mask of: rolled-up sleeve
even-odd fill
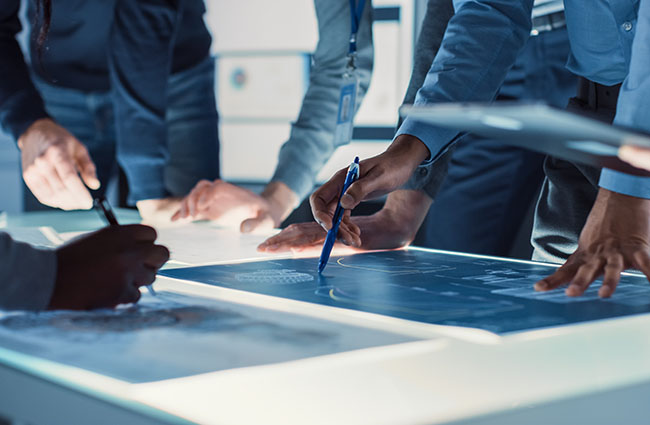
[[[53,293],[56,279],[56,254],[54,250],[38,249],[25,243],[13,241],[8,234],[0,232],[0,309],[9,310],[43,310],[48,306]]]
[[[348,0],[314,0],[318,21],[319,41],[313,57],[308,86],[297,121],[292,126],[289,140],[281,148],[276,169],[272,181],[284,182],[301,200],[311,192],[317,175],[337,147],[334,137],[339,96],[347,61],[351,23],[349,4]],[[357,37],[357,58],[356,62],[359,85],[356,108],[358,109],[370,83],[373,61],[372,28],[372,6],[367,0]]]
[[[632,53],[629,72],[620,92],[615,123],[627,127],[636,128],[650,133],[650,75],[648,71],[650,67],[650,1],[642,0],[639,6],[637,26],[632,48]],[[608,169],[604,169],[601,174],[599,185],[603,188],[615,192],[636,197],[650,199],[650,172],[643,175],[631,175]]]
[[[494,99],[509,70],[530,34],[533,0],[454,0],[455,14],[449,22],[442,43],[422,86],[415,97],[415,105],[425,105],[443,102],[488,101]],[[407,117],[398,130],[396,136],[407,134],[416,137],[426,145],[430,153],[429,161],[434,160],[440,156],[458,135],[458,131],[433,126]]]

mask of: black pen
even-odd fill
[[[112,208],[110,204],[106,198],[102,196],[94,199],[94,206],[96,210],[105,221],[111,226],[115,226],[119,225]],[[156,294],[151,284],[146,286],[151,295],[155,296]]]

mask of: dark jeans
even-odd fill
[[[170,76],[168,88],[168,106],[166,115],[169,157],[165,170],[165,186],[170,196],[182,196],[187,194],[200,179],[215,179],[219,177],[219,153],[218,122],[214,86],[214,63],[211,57],[196,66]],[[110,92],[82,92],[77,90],[54,86],[34,77],[35,83],[45,102],[48,113],[87,147],[97,168],[98,177],[102,184],[101,193],[111,178],[117,173],[118,165],[128,163],[130,158],[121,156],[116,150],[116,136],[112,101]],[[25,210],[44,209],[26,186],[24,192]]]
[[[533,152],[504,145],[497,141],[484,139],[471,135],[466,135],[459,140],[449,164],[449,171],[433,204],[416,243],[434,248],[491,255],[505,256],[509,254],[528,211],[532,205],[544,178],[543,167],[544,156]],[[569,50],[566,29],[561,29],[543,33],[530,39],[507,76],[496,100],[542,100],[554,106],[564,107],[576,89],[576,77],[565,68]]]
[[[566,161],[548,156],[544,164],[545,178],[535,214],[535,221],[531,241],[534,248],[533,259],[538,261],[562,263],[577,249],[579,236],[597,196],[599,187],[600,168]],[[606,91],[607,95],[603,93],[599,96],[581,92],[578,96],[570,100],[567,110],[582,115],[612,124],[616,113],[617,90]]]

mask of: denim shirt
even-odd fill
[[[420,105],[443,102],[488,101],[493,100],[509,69],[530,34],[533,0],[454,0],[455,14],[450,21],[439,51],[415,100],[415,104]],[[619,110],[615,122],[642,129],[650,127],[647,115],[650,92],[644,91],[650,62],[648,31],[650,11],[646,0],[639,11],[639,0],[565,0],[565,10],[572,53],[568,66],[575,73],[602,84],[611,85],[625,81],[619,100]],[[454,130],[439,128],[407,117],[395,136],[406,134],[415,136],[428,146],[430,154],[429,162],[437,159],[446,152],[459,133]],[[601,176],[600,187],[617,192],[650,199],[650,177],[631,176],[605,169]],[[635,30],[639,37],[635,41]]]
[[[281,148],[275,172],[272,181],[284,182],[301,200],[312,191],[316,176],[338,146],[334,140],[339,97],[347,62],[351,24],[349,0],[314,0],[318,23],[319,41],[313,56],[309,79],[309,86],[303,100],[298,118],[292,125],[289,139]],[[357,40],[356,72],[359,80],[359,90],[356,105],[358,109],[370,83],[373,61],[372,26],[372,8],[371,1],[367,0],[360,24]]]

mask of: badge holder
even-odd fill
[[[334,145],[339,146],[347,144],[351,141],[354,125],[354,118],[356,110],[356,106],[359,83],[356,72],[355,67],[354,55],[350,55],[348,65],[344,74],[339,100],[337,118],[337,123],[334,136]]]

